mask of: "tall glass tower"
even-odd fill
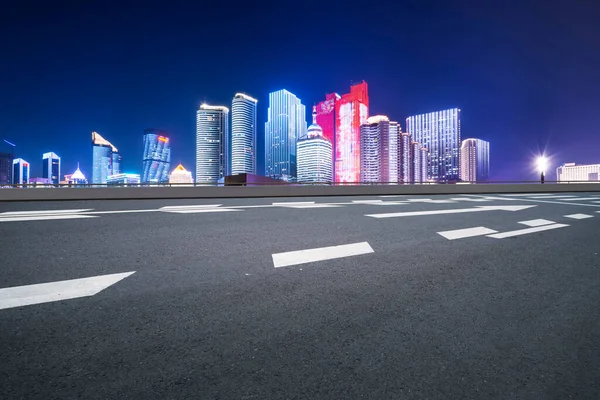
[[[462,142],[460,159],[461,159],[460,177],[462,181],[473,182],[486,181],[489,177],[489,142],[480,139],[470,138],[471,139],[466,139]]]
[[[196,182],[203,184],[214,184],[226,176],[229,151],[229,108],[222,106],[211,106],[203,103],[197,113],[196,138]]]
[[[145,129],[143,137],[142,183],[169,183],[170,164],[171,152],[169,139],[162,131],[154,129]]]
[[[120,164],[122,159],[117,148],[99,134],[96,132],[92,132],[93,161],[92,165],[92,184],[106,184],[107,178],[108,176],[120,173]]]
[[[428,175],[429,179],[436,181],[459,181],[461,136],[460,121],[460,116],[461,110],[457,108],[417,115],[407,118],[407,130],[414,141],[418,142],[429,151],[429,156]]]
[[[42,177],[51,180],[53,184],[57,185],[60,181],[60,164],[61,158],[52,152],[43,153],[43,166]]]
[[[306,110],[300,99],[287,90],[283,89],[269,94],[268,120],[265,125],[265,175],[276,179],[291,180],[295,179],[297,175],[296,147],[298,139],[305,134],[307,129],[306,116]]]
[[[237,93],[233,99],[232,104],[232,127],[231,132],[232,136],[231,143],[231,151],[229,167],[232,175],[242,173],[256,174],[256,154],[257,132],[257,100],[251,97],[241,93]]]

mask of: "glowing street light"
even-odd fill
[[[540,178],[542,185],[545,181],[545,172],[547,168],[548,164],[548,159],[544,156],[539,156],[536,160],[537,168],[540,173]]]

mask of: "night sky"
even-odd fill
[[[52,150],[63,158],[63,174],[72,172],[80,161],[83,172],[91,179],[91,131],[96,130],[121,150],[125,172],[141,172],[142,134],[145,127],[168,130],[172,140],[172,164],[182,161],[187,169],[195,170],[195,111],[202,102],[230,107],[235,92],[244,92],[259,99],[258,138],[264,134],[269,92],[284,88],[299,96],[308,109],[328,92],[347,93],[351,82],[368,81],[372,115],[385,114],[405,125],[406,116],[455,107],[462,108],[462,135],[491,141],[491,179],[538,179],[531,167],[532,157],[545,149],[552,158],[552,169],[564,162],[600,163],[600,2],[591,0],[509,0],[319,1],[199,1],[36,1],[20,0],[3,4],[0,21],[0,136],[17,144],[16,155],[32,162],[32,176],[41,176],[41,153]]]

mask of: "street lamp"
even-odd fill
[[[547,167],[548,161],[546,157],[545,156],[541,156],[537,158],[536,162],[538,171],[540,172],[540,180],[543,185],[545,181],[545,172]]]

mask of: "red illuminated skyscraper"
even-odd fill
[[[317,104],[316,108],[317,112],[316,121],[318,125],[322,128],[323,136],[331,142],[333,149],[333,162],[335,165],[335,159],[336,149],[335,145],[336,133],[336,115],[337,104],[342,97],[336,93],[331,93],[326,95],[326,99],[323,101]],[[335,182],[335,169],[332,165],[334,175],[333,179]]]
[[[362,83],[351,86],[351,92],[343,95],[335,103],[336,124],[335,135],[335,182],[359,182],[360,178],[360,126],[365,123],[369,115],[369,109],[368,88],[367,83],[363,81]]]

